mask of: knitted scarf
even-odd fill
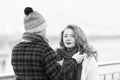
[[[72,47],[74,48],[64,49],[58,49],[57,52],[58,56],[56,56],[62,59],[63,57],[64,59],[64,61],[62,65],[65,65],[72,57],[75,53],[77,53],[78,50],[77,47]],[[70,73],[67,74],[71,75],[67,77],[67,80],[81,80],[81,73],[82,67],[82,63],[81,63],[79,64],[78,64],[75,70],[74,70]],[[60,60],[61,59],[59,59],[59,60]]]
[[[49,42],[47,41],[49,40],[44,37],[43,36],[31,33],[26,33],[28,32],[24,33],[22,38],[25,40],[30,41],[36,42],[42,39],[46,42]]]

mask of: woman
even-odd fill
[[[75,53],[79,52],[81,54],[79,55],[84,55],[82,60],[80,64],[78,64],[76,69],[74,69],[71,73],[67,73],[70,75],[65,78],[67,80],[99,80],[98,77],[99,79],[98,74],[98,69],[96,57],[98,57],[95,55],[97,55],[96,51],[93,50],[89,45],[85,36],[85,35],[80,27],[76,25],[69,25],[62,31],[61,36],[60,44],[61,48],[59,48],[56,50],[57,56],[57,60],[61,62],[62,60],[62,65],[65,65],[68,61],[69,63],[69,61]]]

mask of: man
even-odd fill
[[[26,15],[24,19],[24,26],[26,31],[23,35],[23,40],[14,47],[12,51],[12,61],[11,61],[13,68],[14,71],[16,76],[16,80],[61,80],[65,79],[65,78],[70,71],[71,71],[76,67],[77,63],[80,63],[81,61],[81,59],[79,53],[74,55],[72,59],[65,65],[63,66],[59,66],[61,65],[57,63],[57,59],[56,58],[55,53],[52,48],[48,45],[47,40],[45,34],[46,36],[46,29],[47,25],[46,21],[43,16],[36,11],[35,11],[30,7],[26,7],[24,11],[25,15]]]

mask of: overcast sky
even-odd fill
[[[47,34],[50,35],[59,35],[62,29],[63,30],[67,24],[76,24],[80,26],[87,35],[119,35],[120,33],[120,0],[1,0],[0,3],[0,34],[10,34],[23,33],[24,31],[24,26],[23,22],[24,14],[24,9],[26,6],[30,6],[35,10],[41,13],[45,18],[48,24],[47,30]]]

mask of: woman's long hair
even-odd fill
[[[94,59],[97,59],[97,53],[98,52],[94,51],[93,47],[88,44],[86,36],[80,27],[76,25],[68,25],[61,33],[60,46],[63,48],[65,48],[63,41],[63,34],[66,28],[67,29],[68,28],[73,30],[75,35],[76,47],[77,45],[78,51],[79,51],[83,53],[85,53],[89,56],[93,56],[92,55],[96,58]]]

